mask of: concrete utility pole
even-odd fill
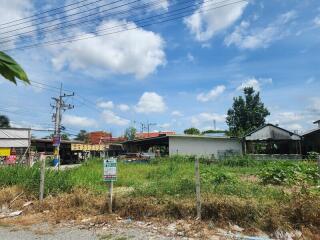
[[[54,156],[58,161],[58,169],[60,166],[60,153],[59,155],[61,136],[61,128],[62,112],[74,108],[74,106],[69,104],[65,104],[64,99],[63,101],[64,98],[74,96],[74,93],[68,95],[64,93],[63,95],[62,93],[62,82],[60,88],[60,93],[58,98],[53,97],[52,99],[55,101],[55,105],[51,107],[55,108],[55,114],[53,114],[53,120],[55,124],[54,135],[53,143],[55,147]]]
[[[195,159],[195,177],[196,195],[196,206],[197,216],[197,220],[201,220],[201,201],[200,184],[200,161],[198,156],[196,156]]]

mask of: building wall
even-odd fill
[[[177,155],[175,154],[184,155],[193,155],[211,157],[213,154],[215,158],[219,158],[222,154],[226,153],[231,150],[238,153],[238,154],[242,154],[242,145],[240,140],[236,139],[227,139],[209,138],[187,137],[177,137],[169,136],[169,155]]]
[[[19,148],[17,147],[23,148],[27,148],[30,144],[30,140],[31,136],[30,129],[26,129],[20,128],[22,129],[14,128],[1,128],[0,131],[0,147],[3,148],[14,147]]]
[[[320,153],[320,130],[318,131],[316,131],[305,136],[304,137],[304,154],[307,154],[309,152],[316,152]]]

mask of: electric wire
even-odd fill
[[[9,51],[27,49],[34,48],[40,46],[50,46],[58,44],[68,43],[72,42],[85,40],[98,37],[116,34],[119,33],[128,31],[136,29],[143,27],[151,26],[156,24],[160,24],[173,21],[188,16],[190,10],[187,12],[181,12],[185,14],[183,15],[178,15],[182,13],[174,14],[179,16],[173,18],[165,19],[161,21],[157,21],[159,20],[158,18],[156,22],[146,23],[139,26],[135,25],[134,27],[120,30],[112,32],[108,32],[104,34],[98,34],[93,36],[91,35],[86,37],[76,38],[70,38],[70,37],[58,39],[50,41],[47,41],[40,43],[18,47],[2,50],[5,51]],[[209,8],[207,9],[201,11],[203,12],[210,11],[216,9],[243,2],[247,2],[247,0],[241,0],[233,2],[214,7]],[[90,33],[97,33],[104,32],[109,29],[103,29],[98,31],[92,32]],[[111,28],[120,27],[124,25],[121,25],[117,26]],[[145,19],[141,19],[137,21],[141,21]],[[85,34],[88,35],[89,33]],[[153,18],[155,17],[154,15]],[[171,17],[173,16],[168,16]],[[124,24],[127,25],[129,24]]]
[[[54,22],[58,20],[62,20],[68,18],[94,10],[97,10],[101,8],[102,7],[118,3],[119,2],[124,1],[122,0],[118,0],[116,1],[102,5],[101,6],[90,9],[84,10],[85,11],[75,13],[68,15],[63,16],[59,18],[46,21],[44,21],[26,26],[20,27],[21,28],[12,29],[7,31],[1,32],[1,34],[5,34],[9,33],[14,32],[28,28],[33,28],[37,26],[52,22]],[[140,1],[142,0],[134,0],[134,1],[112,8],[111,8],[107,10],[112,10],[120,7],[129,5],[136,2]],[[78,19],[84,18],[87,17],[85,16]],[[99,13],[100,12],[96,13],[93,15],[99,14]],[[66,20],[64,23],[67,22]],[[89,14],[88,16],[90,16]]]
[[[123,6],[127,4],[125,4],[120,6],[118,6],[112,9],[108,9],[97,12],[86,16],[74,19],[67,21],[65,21],[62,23],[55,24],[41,28],[24,32],[21,33],[0,38],[0,43],[4,43],[12,41],[13,40],[4,40],[7,39],[14,38],[28,34],[39,31],[42,31],[47,29],[53,27],[53,29],[47,30],[51,33],[56,31],[60,29],[67,29],[73,26],[78,26],[80,23],[82,27],[84,23],[85,25],[90,24],[91,24],[96,21],[104,19],[104,18],[112,16],[119,17],[118,15],[122,15],[126,13],[132,13],[132,11],[141,10],[148,7],[153,7],[161,4],[162,2],[158,0],[144,5],[142,5],[137,8],[135,8],[123,11],[115,12],[108,14],[104,16],[99,16],[98,18],[92,19],[87,19],[87,18],[96,15],[100,15],[101,13],[110,11]],[[67,25],[64,24],[72,22],[83,19],[86,20]],[[195,0],[191,0],[189,1],[184,1],[183,5],[187,2],[192,2]],[[46,31],[42,32],[44,34],[45,32]],[[157,3],[154,5],[152,4]]]
[[[81,5],[77,7],[69,9],[65,9],[68,7],[82,3],[87,1],[89,0],[80,0],[82,1],[75,2],[71,4],[52,9],[35,14],[31,16],[26,17],[3,23],[0,24],[0,26],[8,25],[12,23],[19,22],[27,19],[34,18],[34,19],[28,20],[24,22],[18,24],[14,24],[6,27],[1,27],[0,29],[3,29],[23,24],[41,19],[48,17],[52,17],[52,16],[71,11],[84,7],[88,5],[97,3],[98,2],[105,1],[103,0],[96,0],[95,2],[91,2],[87,4]],[[55,13],[51,15],[47,15],[43,17],[41,17],[36,18],[34,17],[39,16],[40,16],[47,13],[56,11],[62,9],[63,11]]]

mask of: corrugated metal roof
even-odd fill
[[[316,128],[318,129],[313,129],[306,132],[302,134],[304,136],[314,133],[318,131],[320,131],[320,128]]]
[[[271,139],[276,140],[301,140],[301,136],[297,134],[280,127],[272,124],[266,124],[251,132],[244,137],[246,138],[244,139],[253,141],[256,140],[267,140]]]

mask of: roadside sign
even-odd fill
[[[7,157],[11,155],[11,149],[9,148],[0,148],[0,156],[2,156]]]
[[[108,182],[112,182],[117,180],[117,160],[114,158],[109,158],[104,160],[104,181]]]
[[[57,147],[58,146],[60,145],[61,139],[59,135],[55,135],[54,137],[53,135],[53,146]]]
[[[8,165],[12,165],[16,163],[16,155],[9,155],[11,156],[7,156],[5,160],[5,163]]]

